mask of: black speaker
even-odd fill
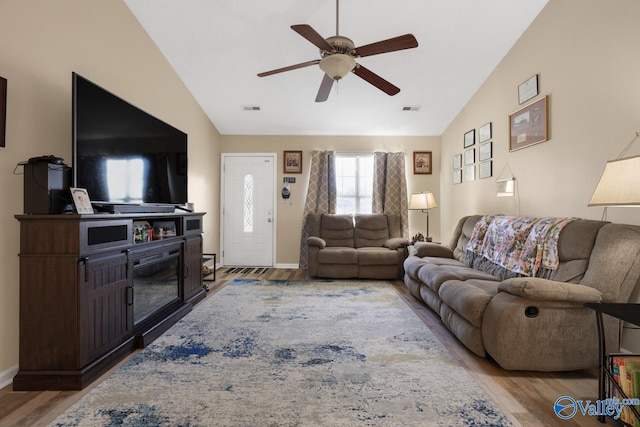
[[[24,164],[24,214],[59,214],[63,212],[71,201],[69,190],[71,179],[71,168],[63,164],[50,163],[46,161],[38,161]]]

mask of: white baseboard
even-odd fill
[[[8,385],[12,383],[13,377],[17,374],[18,370],[18,365],[16,365],[4,371],[0,372],[0,388],[3,388]]]
[[[299,268],[299,264],[276,264],[275,268],[282,269],[297,269]]]

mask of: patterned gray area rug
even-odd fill
[[[54,421],[53,425],[104,426],[113,425],[228,426],[511,426],[508,419],[398,295],[389,282],[345,281],[292,281],[236,280],[207,299],[164,334],[109,377]]]

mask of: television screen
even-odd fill
[[[92,202],[114,204],[162,204],[181,205],[187,203],[187,135],[174,127],[152,116],[77,74],[73,72],[73,187],[86,188]]]

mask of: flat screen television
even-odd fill
[[[73,187],[86,188],[93,205],[184,205],[187,201],[187,134],[145,112],[76,73],[73,74]]]

